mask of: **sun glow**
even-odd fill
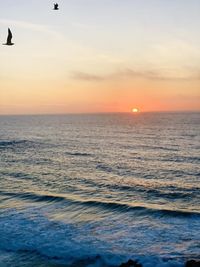
[[[139,109],[137,108],[133,108],[132,111],[132,113],[138,113],[139,111]]]

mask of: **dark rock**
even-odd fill
[[[200,267],[200,261],[190,260],[186,262],[185,267]]]
[[[136,261],[130,259],[130,261],[129,259],[126,263],[122,263],[119,267],[142,267],[142,265]]]

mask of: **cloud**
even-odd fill
[[[46,34],[59,35],[56,31],[54,31],[48,27],[49,26],[39,24],[31,23],[26,21],[12,20],[4,19],[0,19],[0,25],[6,25],[8,28],[8,25],[13,25],[11,26],[27,29],[32,30],[34,31],[46,33]]]
[[[72,78],[76,80],[91,81],[102,81],[107,79],[108,77],[105,76],[95,75],[83,72],[73,72],[71,76]]]
[[[135,70],[128,68],[126,69],[107,74],[101,75],[100,75],[78,71],[76,71],[72,72],[71,77],[72,78],[76,80],[80,80],[84,81],[93,82],[93,81],[100,82],[108,80],[112,80],[128,78],[137,79],[135,78],[140,78],[152,80],[168,81],[172,80],[173,81],[183,81],[183,80],[187,81],[196,80],[200,80],[200,70],[195,71],[165,70],[156,71],[154,70]]]

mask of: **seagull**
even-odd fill
[[[11,46],[15,44],[11,42],[12,38],[12,33],[9,27],[8,29],[8,33],[7,42],[4,44],[3,45]]]
[[[54,6],[54,10],[59,10],[59,6],[58,3],[55,3]]]

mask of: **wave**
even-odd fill
[[[19,140],[15,139],[17,140],[0,140],[0,150],[8,149],[23,148],[37,148],[39,147],[40,149],[44,147],[55,146],[57,146],[57,144],[51,144],[45,141],[34,140],[30,140],[26,139]]]
[[[21,211],[19,214],[14,211],[8,212],[0,221],[0,246],[1,256],[4,252],[17,252],[19,257],[20,253],[27,256],[23,258],[29,261],[29,254],[32,262],[33,254],[37,257],[39,256],[46,260],[46,266],[50,266],[50,263],[55,263],[70,266],[79,266],[86,267],[90,266],[107,267],[116,267],[131,258],[138,261],[145,267],[165,266],[166,267],[170,266],[183,267],[184,258],[169,257],[153,256],[149,255],[147,250],[146,255],[138,254],[132,255],[122,250],[117,252],[110,251],[110,244],[105,244],[105,242],[97,239],[89,234],[91,230],[87,225],[79,227],[69,223],[62,224],[64,223],[49,220],[38,210],[31,209],[28,211]]]
[[[142,186],[134,185],[135,186],[123,185],[107,185],[106,187],[113,189],[116,189],[122,191],[132,192],[141,193],[145,198],[145,196],[149,198],[155,197],[159,198],[172,199],[175,201],[178,199],[184,200],[187,199],[198,197],[200,193],[200,188],[198,187],[193,187],[188,189],[180,187],[176,187],[171,189],[170,187],[160,187],[159,189],[155,189]]]
[[[183,163],[181,162],[189,163],[198,164],[200,161],[200,157],[196,156],[171,156],[171,158],[162,158],[159,160],[166,162],[173,162],[180,163],[178,162]]]
[[[104,163],[100,163],[96,165],[96,169],[100,171],[108,173],[112,173],[114,174],[122,177],[131,176],[135,177],[148,179],[155,178],[156,174],[154,173],[145,173],[144,170],[132,169],[125,166],[115,165],[109,165]],[[163,174],[163,178],[164,177],[168,175],[175,177],[192,176],[199,176],[200,174],[195,168],[193,171],[191,171],[176,169],[177,170],[171,169],[160,169],[160,175]]]
[[[110,211],[123,213],[124,212],[132,212],[137,213],[137,215],[147,216],[147,215],[171,217],[189,217],[194,216],[200,218],[200,212],[187,210],[160,209],[156,208],[139,205],[131,205],[126,203],[114,202],[105,202],[98,200],[85,200],[68,198],[64,196],[56,195],[42,195],[34,193],[29,192],[25,193],[21,193],[15,192],[17,193],[6,192],[0,191],[0,196],[6,196],[12,198],[16,198],[21,199],[27,201],[40,202],[51,203],[55,203],[62,202],[62,204],[73,204],[82,206],[90,208],[101,209]]]
[[[146,145],[142,145],[143,144],[139,145],[131,146],[125,145],[121,145],[121,148],[127,149],[131,149],[131,150],[135,149],[140,150],[140,149],[151,150],[159,150],[168,151],[175,152],[179,151],[179,148],[162,146]],[[143,136],[142,138],[144,138]],[[139,139],[141,139],[140,137]]]
[[[4,147],[16,145],[21,144],[23,144],[30,141],[24,140],[12,140],[10,141],[0,141],[0,147]]]
[[[28,140],[10,140],[6,141],[0,141],[0,150],[8,149],[19,148],[17,147],[21,148],[24,147],[22,148],[26,147],[24,148],[35,146],[36,142]]]
[[[22,193],[14,192],[6,192],[0,191],[0,195],[5,196],[12,198],[16,198],[24,200],[30,200],[36,202],[60,202],[65,200],[65,198],[60,196],[52,195],[40,195],[35,193],[27,192]]]
[[[96,169],[98,169],[102,171],[109,172],[109,173],[114,172],[114,169],[111,167],[107,165],[101,164],[97,164],[96,167]]]
[[[83,152],[65,152],[66,155],[75,156],[80,156],[85,157],[92,156],[92,154]]]
[[[112,251],[112,244],[92,235],[93,229],[89,224],[83,225],[77,227],[76,224],[49,220],[39,209],[28,208],[30,209],[18,212],[14,210],[8,211],[4,215],[0,217],[0,251],[2,256],[4,253],[17,252],[19,257],[20,253],[27,256],[23,258],[29,261],[29,255],[33,256],[34,253],[36,257],[40,256],[46,260],[46,266],[50,266],[50,263],[56,263],[65,266],[79,266],[86,267],[90,266],[97,267],[119,267],[121,263],[126,261],[131,258],[141,263],[143,267],[164,267],[162,266],[169,267],[182,267],[185,260],[184,256],[179,258],[174,254],[168,256],[154,255],[149,254],[147,249],[145,256],[144,254],[133,254],[122,249],[116,251]],[[25,266],[33,266],[28,264]],[[30,257],[32,262],[33,257]],[[114,243],[119,241],[115,240]]]
[[[34,177],[31,175],[24,172],[10,172],[10,171],[8,172],[4,171],[0,171],[0,175],[2,175],[6,177],[10,177],[16,179],[31,180],[35,178],[36,177]]]
[[[134,206],[127,204],[123,203],[109,202],[102,202],[94,200],[92,200],[88,201],[80,202],[80,204],[88,205],[89,206],[94,207],[98,207],[106,209],[110,209],[114,211],[118,211],[123,212],[121,211],[131,212],[129,211],[137,212],[137,215],[149,215],[147,214],[154,215],[176,217],[187,217],[196,216],[200,217],[200,213],[186,210],[178,210],[162,209],[158,209],[142,206]]]

